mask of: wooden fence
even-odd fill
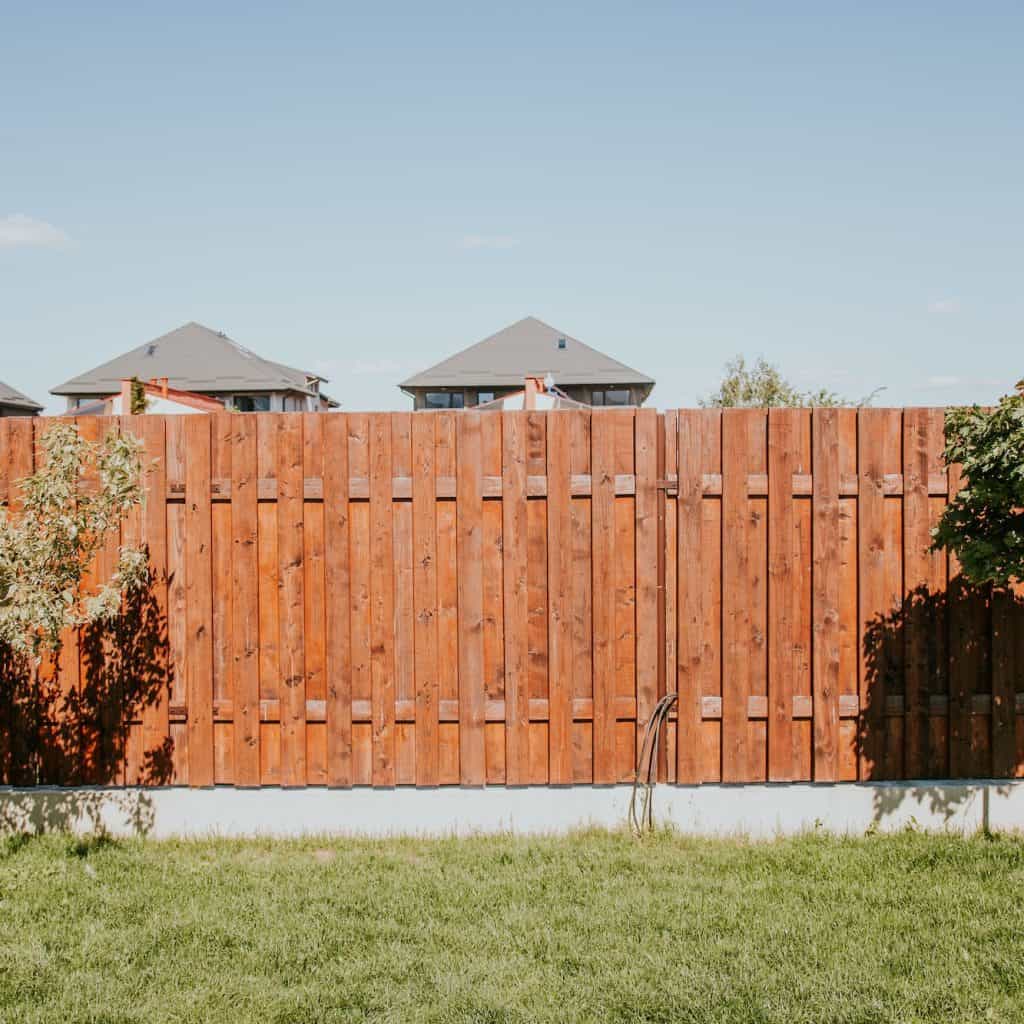
[[[930,527],[960,483],[942,464],[942,409],[621,411],[487,413],[202,415],[79,420],[82,432],[96,439],[113,426],[143,438],[149,459],[147,502],[123,525],[124,542],[148,544],[155,582],[110,630],[69,636],[59,659],[45,662],[30,687],[6,686],[0,764],[6,782],[372,786],[613,783],[631,778],[639,736],[660,694],[679,691],[661,764],[661,777],[685,783],[1024,775],[1024,616],[1014,594],[983,594],[963,587],[948,557],[930,550]],[[46,420],[0,420],[0,498],[17,503],[17,480],[32,470],[33,442]],[[117,550],[112,542],[96,570],[109,573]]]

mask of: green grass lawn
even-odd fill
[[[0,1021],[176,1022],[469,1021],[731,1022],[1024,1021],[1024,840],[905,835],[844,840],[813,836],[764,844],[691,840],[661,834],[640,844],[624,834],[589,833],[567,838],[484,838],[468,840],[321,841],[93,842],[56,837],[6,842],[0,850]]]

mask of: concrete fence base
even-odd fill
[[[350,835],[467,835],[498,832],[555,833],[593,826],[616,828],[626,824],[631,787],[578,786],[468,789],[264,789],[0,788],[0,831],[106,831],[117,836],[142,835],[156,837]],[[967,780],[963,781],[823,785],[797,784],[680,787],[664,784],[655,790],[655,820],[685,833],[710,836],[744,835],[760,839],[818,829],[840,834],[911,827],[932,831],[1024,830],[1024,781]]]

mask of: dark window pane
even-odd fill
[[[460,392],[455,392],[450,394],[451,402],[450,407],[454,409],[462,409],[464,406],[464,395]]]
[[[241,412],[257,412],[270,410],[270,396],[266,395],[237,395],[234,399],[234,407]]]
[[[610,389],[605,392],[605,404],[609,406],[627,406],[631,404],[630,397],[630,393],[628,389]]]
[[[604,392],[595,390],[592,394],[592,406],[604,406]]]
[[[445,392],[427,392],[425,395],[425,407],[428,409],[446,409],[451,407],[451,399],[453,396]]]

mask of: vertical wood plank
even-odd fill
[[[414,597],[413,509],[411,501],[392,501],[394,598],[394,664],[396,701],[414,705],[416,698],[414,654],[415,642]],[[412,413],[405,412],[391,414],[391,462],[393,478],[411,479],[413,475]],[[416,784],[415,722],[395,720],[395,784],[400,785]]]
[[[350,611],[351,599],[349,550],[349,490],[348,423],[346,414],[337,413],[326,417],[323,428],[324,458],[324,511],[326,611],[327,755],[327,784],[332,787],[349,787],[352,783],[352,720]]]
[[[770,410],[768,422],[769,496],[769,629],[768,634],[769,666],[768,773],[769,781],[789,781],[797,777],[797,767],[794,762],[793,695],[799,639],[795,564],[798,556],[796,511],[793,494],[793,476],[797,468],[798,437],[801,427],[800,420],[808,414],[802,410],[777,408]]]
[[[748,701],[751,683],[751,606],[750,579],[752,571],[749,538],[750,513],[747,487],[750,410],[725,409],[722,414],[722,653],[724,663],[722,702],[722,782],[746,782],[749,760]]]
[[[573,688],[572,671],[572,566],[570,469],[570,415],[562,410],[548,413],[547,472],[548,589],[548,666],[549,721],[548,730],[550,783],[567,784],[572,783],[572,746],[571,741]]]
[[[592,417],[592,467],[593,589],[593,714],[594,784],[609,784],[617,781],[615,737],[616,727],[615,700],[616,689],[615,612],[616,533],[615,526],[615,420],[605,411],[595,411]]]
[[[659,625],[663,606],[659,602],[660,583],[659,538],[658,451],[659,417],[655,409],[639,409],[635,416],[635,504],[636,651],[637,751],[642,743],[642,737],[659,697],[659,644],[663,646],[664,634]]]
[[[189,785],[195,788],[214,785],[213,703],[213,652],[211,475],[211,419],[204,414],[187,417],[184,425],[186,502],[185,531],[187,647],[185,652],[188,699],[188,757]]]
[[[351,691],[353,701],[366,702],[372,706],[373,690],[371,674],[371,521],[369,500],[350,501],[350,573]],[[369,480],[370,460],[369,443],[370,423],[368,414],[357,413],[348,415],[348,452],[350,477]],[[373,776],[373,722],[359,721],[352,724],[352,763],[353,785],[371,785]]]
[[[325,505],[322,501],[303,502],[303,587],[305,696],[307,701],[327,701],[326,671]],[[302,413],[303,479],[323,479],[323,428],[327,418],[320,412]],[[327,745],[326,722],[318,721],[306,723],[306,780],[309,785],[325,785],[327,781]]]
[[[211,504],[212,610],[213,694],[215,702],[232,702],[232,657],[234,646],[232,638],[232,545],[231,506],[229,502],[219,501]],[[231,439],[233,413],[222,412],[210,415],[211,439],[210,480],[229,480],[231,476]],[[229,784],[234,781],[234,737],[232,724],[214,719],[214,783]]]
[[[503,470],[502,475],[503,567],[505,622],[506,781],[508,785],[527,785],[530,781],[529,723],[527,541],[527,469],[526,462],[527,414],[523,412],[503,412],[502,420]]]
[[[436,510],[438,562],[438,666],[440,701],[459,702],[459,664],[458,559],[457,500],[438,500]],[[454,478],[457,474],[456,421],[458,414],[450,412],[429,413],[435,421],[435,472],[438,477]],[[460,778],[459,755],[459,722],[443,722],[438,725],[439,775],[441,784],[457,784]]]
[[[592,575],[591,552],[592,528],[590,495],[575,497],[571,500],[572,559],[573,661],[573,698],[593,702],[592,659]],[[590,411],[578,410],[569,413],[571,421],[570,471],[574,476],[579,474],[590,475],[591,415]],[[573,782],[588,783],[593,782],[593,737],[592,718],[581,719],[572,724],[573,768]]]
[[[169,654],[168,542],[167,519],[167,467],[165,419],[157,416],[140,416],[138,434],[144,445],[146,499],[142,514],[143,539],[148,553],[151,591],[155,609],[158,634],[151,653],[154,676],[163,678],[153,691],[142,712],[142,764],[141,783],[149,785],[165,785],[172,781],[172,752],[169,721],[169,705],[172,667]]]
[[[232,615],[232,685],[234,717],[234,781],[237,786],[252,787],[260,785],[260,713],[258,503],[257,428],[254,415],[238,414],[232,418],[231,459],[231,517],[232,539],[231,557]]]
[[[905,769],[908,778],[917,779],[925,777],[929,754],[929,715],[928,634],[936,627],[929,612],[929,600],[931,527],[928,490],[928,479],[930,468],[927,409],[907,408],[903,418],[903,457],[904,637],[905,665],[904,718]]]
[[[464,786],[479,786],[485,783],[485,697],[483,675],[482,485],[481,454],[481,412],[465,412],[457,417],[457,504],[458,540],[460,777]]]
[[[307,779],[304,579],[304,495],[302,429],[302,414],[279,414],[277,461],[280,663],[281,685],[281,783],[289,787],[305,787]]]
[[[371,625],[370,665],[371,669],[373,730],[372,747],[372,783],[378,787],[393,787],[396,781],[395,706],[395,610],[392,496],[392,477],[391,418],[386,414],[372,414],[369,421],[371,568],[370,591]]]
[[[813,697],[814,781],[836,781],[838,777],[839,601],[839,439],[837,411],[833,409],[815,409],[812,416],[813,504]]]
[[[703,433],[707,426],[708,414],[701,410],[681,409],[678,414],[677,474],[678,482],[677,515],[677,681],[677,782],[685,785],[702,782],[702,703],[704,675],[702,670],[705,644],[703,575],[706,569],[702,536],[703,514]]]
[[[899,553],[891,550],[892,532],[888,529],[884,478],[886,473],[898,471],[901,440],[901,412],[889,409],[862,409],[859,413],[858,438],[858,505],[861,661],[860,666],[860,779],[879,780],[897,775],[888,763],[888,724],[886,716],[886,698],[900,686],[900,665],[891,636],[893,617],[900,604],[902,586],[895,588],[894,567],[899,561]]]
[[[259,672],[261,700],[279,701],[281,697],[280,624],[278,536],[278,504],[277,500],[258,503],[259,625]],[[259,478],[277,481],[277,451],[278,413],[256,414],[257,448],[257,466]],[[281,784],[281,729],[279,721],[260,722],[260,780],[262,785]]]
[[[437,510],[435,468],[435,418],[433,414],[414,415],[412,423],[413,467],[413,537],[414,551],[415,653],[416,719],[415,723],[416,781],[417,786],[437,786],[440,780],[439,719],[440,683],[438,668],[438,589]]]

